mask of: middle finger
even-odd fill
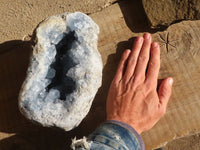
[[[151,35],[149,33],[145,33],[143,37],[144,37],[144,41],[139,55],[138,58],[135,71],[134,73],[134,77],[135,76],[139,77],[140,80],[142,77],[143,82],[145,78],[145,74],[147,66],[149,59],[150,52],[151,42]]]

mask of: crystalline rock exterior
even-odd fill
[[[50,17],[40,23],[36,30],[36,43],[33,49],[33,54],[30,61],[30,65],[27,72],[27,76],[22,86],[19,96],[19,108],[24,116],[33,121],[49,127],[53,126],[61,128],[68,131],[78,126],[83,119],[88,113],[94,98],[98,89],[101,85],[102,79],[102,62],[101,57],[97,49],[97,44],[99,29],[98,25],[88,16],[80,12],[73,13],[66,13]]]

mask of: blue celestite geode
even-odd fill
[[[29,119],[37,122],[45,126],[54,126],[62,128],[68,131],[79,125],[82,120],[87,114],[90,108],[95,95],[98,89],[101,85],[102,77],[102,62],[101,57],[97,49],[97,44],[99,28],[95,22],[88,16],[80,12],[73,13],[66,13],[50,17],[40,23],[36,31],[36,43],[33,49],[33,55],[31,58],[30,65],[27,72],[27,76],[22,86],[19,97],[19,107],[21,112]]]

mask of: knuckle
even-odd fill
[[[119,83],[119,82],[115,77],[111,83],[111,86],[118,87]]]
[[[124,60],[125,60],[127,56],[127,52],[124,52],[122,58]]]
[[[161,109],[161,116],[162,116],[166,113],[166,109]]]
[[[160,66],[158,62],[156,61],[151,61],[153,62],[149,62],[148,66],[152,68],[159,68]]]
[[[160,110],[160,117],[162,117],[166,112],[166,108],[165,107],[161,107]]]
[[[128,53],[129,55],[129,51],[127,49],[123,54],[121,58],[123,62],[124,61],[128,58],[127,57]]]
[[[143,81],[144,77],[141,76],[143,75],[136,75],[133,79],[133,83],[134,85],[138,85]]]
[[[147,82],[146,83],[146,90],[148,91],[153,89],[154,85],[151,81]]]
[[[134,57],[130,57],[129,64],[131,65],[135,63],[136,63],[136,59]]]
[[[148,60],[147,56],[142,55],[141,56],[140,55],[138,59],[140,60],[138,61],[144,62]]]
[[[111,86],[116,87],[118,86],[118,82],[114,80],[113,81],[111,84]]]
[[[156,89],[152,88],[154,86],[150,85],[147,85],[149,86],[145,86],[145,89],[146,93],[150,94],[154,94],[154,90]]]
[[[170,94],[170,90],[167,86],[163,86],[163,90],[162,95],[165,96]]]

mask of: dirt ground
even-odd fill
[[[1,32],[0,41],[0,65],[2,66],[0,69],[0,83],[1,81],[0,90],[4,88],[4,90],[12,88],[16,90],[9,90],[9,93],[4,92],[0,93],[0,150],[59,150],[66,150],[70,144],[71,138],[77,135],[78,132],[81,135],[88,135],[95,127],[90,128],[91,125],[87,127],[87,131],[84,131],[84,123],[80,125],[81,127],[66,133],[57,129],[44,128],[33,124],[26,120],[19,112],[17,106],[17,102],[18,92],[25,75],[25,71],[28,65],[28,61],[31,50],[29,41],[33,31],[38,24],[40,22],[47,17],[53,15],[65,12],[81,11],[87,14],[92,14],[96,12],[99,12],[115,3],[119,3],[114,0],[75,0],[77,1],[69,0],[47,0],[43,1],[27,0],[0,0],[0,34]],[[164,146],[164,150],[200,150],[200,134],[196,134],[171,141]],[[133,29],[135,32],[146,31],[153,32],[148,26],[147,19],[142,9],[142,6],[140,2],[133,2],[136,6],[140,15],[138,20],[141,25]],[[89,121],[92,122],[96,125],[105,117],[103,113],[97,122],[93,121],[91,117],[83,122]],[[13,70],[17,73],[13,75],[8,72],[5,76],[1,76],[1,73],[9,69]],[[4,61],[10,61],[7,59],[10,59],[11,64],[7,65],[4,65]],[[103,101],[102,103],[95,103],[92,107],[99,105],[97,104],[106,105]],[[17,63],[17,68],[12,68],[12,63]],[[7,81],[4,77],[10,78]],[[141,30],[140,28],[145,28],[145,30]],[[22,60],[18,58],[26,58]],[[129,26],[128,21],[126,26]],[[102,94],[101,91],[97,94]],[[100,109],[98,106],[96,109]]]

